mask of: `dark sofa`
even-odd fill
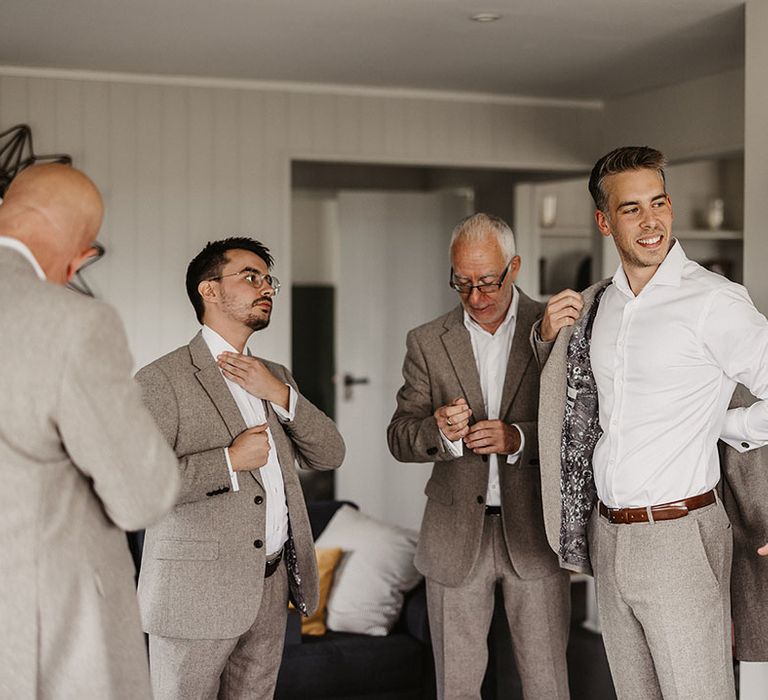
[[[433,661],[429,638],[425,589],[423,582],[406,595],[402,613],[391,633],[383,637],[329,631],[322,637],[300,636],[300,616],[293,610],[289,616],[286,640],[275,696],[276,700],[316,700],[324,699],[347,700],[430,700],[435,697]],[[316,540],[343,501],[316,501],[307,503],[313,535]]]

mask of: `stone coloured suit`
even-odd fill
[[[426,490],[427,499],[415,564],[425,576],[448,586],[459,586],[470,572],[480,547],[485,515],[484,499],[486,494],[489,470],[487,460],[467,450],[461,458],[454,458],[445,448],[432,412],[459,397],[464,397],[472,410],[472,421],[486,420],[486,412],[469,333],[463,323],[463,309],[459,306],[447,314],[411,331],[407,339],[407,353],[403,370],[405,381],[397,396],[397,407],[388,429],[389,448],[396,459],[406,462],[435,462]],[[539,371],[528,342],[528,330],[542,312],[543,306],[520,293],[518,316],[506,374],[499,415],[501,420],[518,425],[525,435],[525,447],[516,464],[508,466],[501,457],[499,466],[504,532],[507,550],[517,573],[525,580],[549,576],[558,570],[558,563],[547,544],[542,517],[537,430],[537,415],[539,395]]]
[[[200,332],[186,345],[148,365],[137,374],[148,407],[179,458],[182,486],[176,509],[157,525],[147,530],[139,584],[139,600],[144,630],[152,635],[186,639],[227,639],[242,635],[251,626],[259,609],[263,587],[265,559],[265,494],[258,470],[239,474],[240,491],[231,491],[224,450],[246,428],[238,408]],[[294,420],[282,425],[267,402],[265,408],[283,475],[297,575],[292,582],[292,596],[312,611],[318,603],[318,584],[313,542],[304,500],[294,463],[313,469],[335,469],[344,457],[344,444],[332,421],[299,393]],[[279,364],[264,362],[273,374],[298,390],[289,372]]]
[[[132,362],[122,324],[111,307],[39,279],[28,261],[12,249],[0,248],[0,361],[3,367],[0,377],[0,552],[0,698],[147,700],[151,697],[146,655],[135,598],[134,568],[123,529],[138,529],[149,525],[173,506],[178,484],[176,460],[143,404],[131,376]]]

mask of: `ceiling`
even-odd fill
[[[0,65],[59,68],[344,85],[425,89],[571,99],[607,99],[743,66],[744,46],[744,0],[2,0],[0,7]],[[496,12],[503,17],[492,23],[473,22],[468,17],[479,12]]]

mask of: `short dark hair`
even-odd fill
[[[667,158],[659,151],[647,146],[625,146],[613,150],[598,160],[591,172],[588,187],[597,209],[606,213],[607,205],[607,195],[603,188],[604,179],[608,176],[631,170],[646,169],[656,170],[660,175],[664,184],[666,183],[664,169],[667,164]]]
[[[244,250],[252,252],[262,259],[270,270],[273,266],[274,260],[268,248],[258,241],[247,237],[231,237],[224,239],[207,243],[203,250],[194,257],[188,266],[186,274],[186,288],[188,296],[194,308],[198,320],[202,325],[204,314],[204,302],[198,290],[200,282],[217,277],[221,272],[222,268],[228,261],[227,251],[232,250]]]

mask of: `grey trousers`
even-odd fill
[[[195,640],[170,638],[150,635],[150,673],[155,700],[269,700],[273,697],[282,655],[286,625],[288,598],[287,571],[283,563],[273,575],[265,580],[261,603],[255,621],[242,636],[232,639],[205,639]]]
[[[568,573],[561,571],[542,579],[521,579],[514,570],[506,550],[500,516],[486,516],[481,549],[469,577],[460,587],[447,587],[427,578],[428,609],[436,669],[438,698],[442,700],[479,700],[488,657],[487,641],[494,605],[494,592],[497,581],[502,585],[505,610],[511,635],[515,662],[520,674],[525,700],[567,700],[569,696],[566,655],[570,616],[570,585]]]
[[[729,520],[719,500],[714,504],[691,512],[683,518],[652,523],[611,524],[594,510],[590,523],[590,550],[595,576],[598,611],[610,668],[619,700],[642,698],[646,700],[735,700],[735,694],[731,650],[730,571],[732,552],[732,537]]]

